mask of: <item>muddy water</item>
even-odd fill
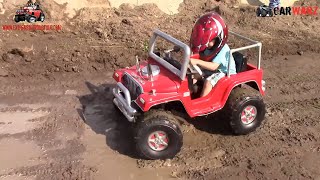
[[[170,176],[170,168],[162,169],[157,170],[152,168],[142,169],[138,168],[137,164],[135,159],[129,159],[125,156],[111,150],[105,146],[106,142],[105,136],[97,136],[93,134],[90,129],[87,129],[85,133],[85,137],[83,142],[86,144],[87,150],[83,155],[84,159],[83,163],[97,168],[97,172],[94,177],[96,179],[105,179],[107,176],[107,179],[126,180],[133,179],[131,180],[138,179],[145,179],[164,180],[175,179]]]
[[[0,168],[0,180],[15,179],[34,179],[38,177],[50,178],[54,173],[56,178],[67,179],[71,179],[75,178],[82,179],[153,179],[160,180],[171,179],[171,168],[163,168],[156,170],[153,168],[139,168],[136,159],[130,151],[133,151],[130,137],[128,133],[128,122],[121,117],[114,116],[112,104],[107,100],[105,95],[98,93],[94,95],[92,100],[90,93],[83,89],[83,83],[77,84],[74,88],[80,93],[63,93],[53,94],[49,91],[40,98],[35,100],[33,104],[24,104],[14,103],[20,101],[14,97],[10,98],[11,106],[5,104],[1,104],[0,115],[2,122],[0,126],[5,126],[2,130],[0,136],[0,161],[3,162],[9,161],[11,163],[1,163]],[[85,124],[83,120],[77,121],[79,114],[74,109],[74,107],[79,107],[79,101],[74,96],[77,94],[88,94],[90,96],[83,99],[90,100],[81,102],[86,107],[84,110]],[[58,91],[69,92],[72,90],[63,90],[59,87],[51,91]],[[70,87],[70,80],[66,82],[61,82],[63,87],[67,83]],[[26,89],[22,94],[28,93],[28,89]],[[13,123],[16,126],[8,126]],[[100,83],[104,80],[100,78]]]
[[[19,175],[11,174],[12,171],[17,168],[22,168],[25,166],[35,166],[45,162],[39,159],[45,153],[44,149],[37,145],[37,143],[33,141],[29,141],[19,138],[15,138],[14,135],[27,132],[32,130],[39,126],[42,122],[39,118],[47,116],[49,113],[49,111],[36,110],[42,106],[38,104],[29,105],[31,104],[21,104],[20,106],[16,106],[12,107],[5,104],[0,104],[0,137],[3,136],[0,140],[0,180],[9,180],[35,179],[35,176],[26,176],[22,177]],[[34,108],[36,109],[29,109]]]

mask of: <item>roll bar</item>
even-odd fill
[[[190,59],[191,51],[189,46],[175,38],[157,29],[155,29],[151,38],[149,42],[149,53],[148,51],[149,56],[155,60],[173,73],[177,75],[181,80],[185,79],[188,66]],[[183,58],[183,62],[180,70],[175,67],[154,53],[155,44],[156,40],[159,36],[166,40],[167,41],[178,46],[184,50]],[[230,57],[232,57],[232,53],[245,50],[252,48],[258,47],[258,54],[259,52],[257,63],[257,68],[260,69],[261,59],[262,43],[251,39],[239,34],[232,31],[229,31],[229,33],[241,39],[242,39],[246,40],[254,44],[233,49],[230,50]],[[227,76],[230,77],[230,62],[229,60],[228,67]]]
[[[246,46],[233,49],[230,50],[230,58],[232,55],[232,53],[245,50],[252,48],[258,47],[258,53],[257,68],[260,69],[261,59],[262,43],[251,39],[239,34],[232,31],[229,31],[229,33],[237,37],[248,41],[252,43],[255,43],[247,46]],[[230,60],[228,64],[228,69],[227,76],[230,77]]]

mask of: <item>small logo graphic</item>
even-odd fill
[[[41,8],[40,9],[40,4],[36,3],[37,2],[33,3],[32,1],[28,1],[28,2],[25,6],[20,8],[21,9],[16,10],[16,13],[14,17],[14,21],[17,23],[21,21],[26,21],[30,23],[35,23],[33,22],[39,21],[44,22],[45,18],[45,15]]]
[[[318,15],[317,13],[318,7],[316,6],[304,6],[286,7],[280,7],[270,8],[269,6],[263,5],[261,6],[259,6],[256,11],[256,15],[259,17],[270,17],[280,15],[314,15],[314,16]]]
[[[33,31],[37,30],[42,31],[50,31],[48,30],[57,31],[61,31],[62,29],[62,25],[57,24],[37,23],[34,22],[38,22],[36,21],[44,22],[46,17],[44,13],[40,7],[39,3],[35,2],[35,0],[29,0],[27,4],[16,11],[15,16],[14,14],[13,21],[14,21],[19,24],[2,24],[2,30],[7,31]],[[23,22],[27,21],[31,24],[22,23],[20,24],[18,23],[22,21]]]
[[[273,11],[271,7],[270,9],[270,7],[266,5],[261,5],[263,6],[259,6],[256,11],[256,15],[259,17],[261,16],[262,17],[269,17],[273,16]]]

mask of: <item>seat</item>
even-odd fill
[[[232,53],[235,63],[236,67],[236,71],[237,73],[242,72],[247,70],[247,60],[246,55],[245,57],[242,53],[238,52],[233,52],[235,53]]]

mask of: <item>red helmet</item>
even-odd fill
[[[205,14],[199,18],[196,22],[192,31],[191,37],[190,41],[191,51],[195,54],[199,53],[201,59],[207,61],[209,61],[219,53],[222,48],[226,43],[228,36],[228,28],[221,16],[215,12],[212,12]],[[214,39],[216,39],[215,43],[213,47],[214,48],[212,52],[208,55],[209,54],[205,55],[202,53],[208,46],[209,42],[210,42]]]

